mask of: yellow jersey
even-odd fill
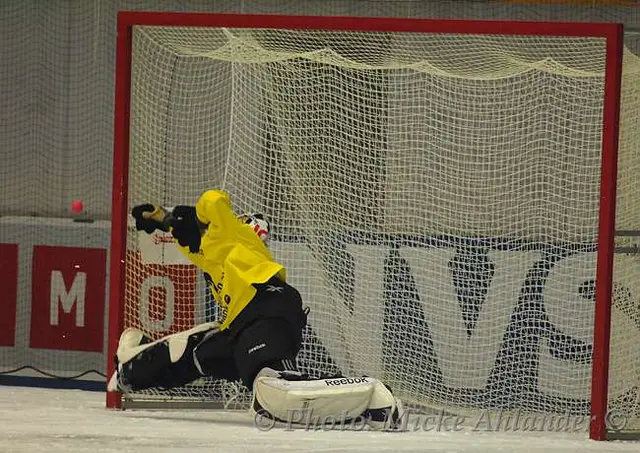
[[[200,197],[195,207],[198,220],[208,226],[201,239],[200,251],[191,254],[188,247],[180,247],[189,260],[211,277],[210,288],[215,300],[224,310],[226,314],[220,330],[225,330],[250,302],[256,294],[256,289],[253,284],[265,283],[274,276],[286,282],[286,270],[282,265],[274,261],[267,247],[250,226],[239,220],[232,209],[228,195],[224,191],[208,190]]]

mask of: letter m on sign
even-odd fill
[[[31,326],[30,347],[35,348],[103,352],[106,264],[106,253],[104,249],[65,247],[35,246],[33,255]]]
[[[86,272],[80,272],[76,273],[69,291],[67,292],[62,272],[58,270],[51,271],[50,296],[50,325],[55,326],[59,325],[59,313],[60,307],[65,314],[70,314],[75,304],[75,327],[84,327],[85,323],[85,304],[86,282]]]

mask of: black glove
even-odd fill
[[[169,221],[172,228],[171,233],[181,246],[188,246],[191,253],[197,253],[200,248],[201,238],[203,231],[207,228],[197,219],[195,207],[191,206],[176,206],[173,211]]]
[[[143,230],[147,233],[152,234],[157,228],[165,232],[169,231],[169,225],[168,221],[169,213],[162,207],[150,204],[141,204],[143,205],[138,205],[133,208],[131,213],[136,222],[136,229],[139,231]]]

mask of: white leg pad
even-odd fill
[[[253,411],[267,411],[272,418],[289,423],[303,423],[307,416],[317,420],[330,418],[337,419],[352,419],[362,416],[373,429],[386,429],[391,427],[387,421],[387,414],[398,413],[400,403],[382,383],[375,378],[365,377],[291,381],[276,377],[264,376],[259,375],[254,382],[254,398]]]
[[[284,421],[291,421],[297,417],[304,411],[311,411],[313,417],[323,418],[329,416],[354,418],[360,415],[367,409],[377,381],[372,378],[349,378],[303,381],[290,381],[275,377],[258,377],[254,383],[254,396],[259,405],[254,404],[254,411],[258,407],[262,407],[277,419]],[[337,383],[341,380],[345,383]]]
[[[189,330],[169,335],[152,342],[140,345],[139,344],[142,334],[139,330],[128,328],[121,335],[118,346],[117,355],[119,363],[125,363],[131,360],[143,351],[161,342],[166,342],[169,348],[170,358],[173,363],[177,362],[182,356],[187,346],[189,337],[194,334],[205,331],[210,330],[214,333],[219,331],[220,322],[215,321],[214,322],[204,323],[196,326]]]

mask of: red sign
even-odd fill
[[[142,264],[138,253],[129,252],[127,256],[127,267],[125,299],[125,327],[136,327],[146,332],[155,338],[168,334],[186,330],[194,326],[195,316],[196,281],[196,267],[191,265],[174,264],[170,265],[150,264]]]
[[[106,253],[105,249],[70,247],[34,246],[32,264],[32,297],[30,347],[35,348],[103,352],[106,266]]]
[[[18,278],[18,244],[0,244],[0,291],[2,291],[2,304],[0,304],[0,346],[14,346],[15,342],[16,318]]]

